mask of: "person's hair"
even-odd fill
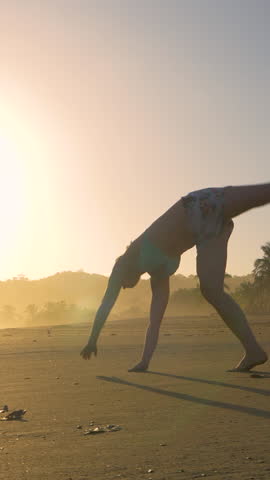
[[[132,288],[139,282],[140,278],[140,273],[138,270],[134,257],[133,252],[131,248],[132,242],[126,249],[125,253],[117,258],[115,263],[115,267],[118,268],[121,273],[122,281],[122,286],[125,290],[125,288]]]

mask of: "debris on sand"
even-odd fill
[[[3,421],[20,420],[22,420],[22,417],[25,415],[26,411],[27,410],[21,409],[17,410],[12,411],[2,418],[0,419]]]
[[[121,430],[121,427],[118,425],[111,424],[107,425],[99,425],[89,429],[84,432],[84,435],[93,435],[101,433],[105,433],[119,431]],[[91,424],[93,423],[92,421]]]
[[[84,435],[97,434],[101,433],[105,433],[107,431],[102,427],[94,427],[96,428],[92,428],[84,432]]]
[[[107,425],[106,427],[107,431],[111,432],[120,431],[121,429],[122,428],[118,425]]]
[[[0,414],[7,412],[8,412],[8,405],[3,405],[3,407],[1,407],[0,412]]]

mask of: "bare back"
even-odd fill
[[[167,254],[171,256],[180,255],[187,250],[191,248],[195,245],[194,237],[190,229],[185,209],[183,205],[182,199],[180,199],[146,229],[147,234],[150,240]]]

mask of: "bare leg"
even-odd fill
[[[267,359],[267,355],[257,342],[244,314],[240,307],[231,296],[224,292],[224,278],[227,259],[227,243],[233,228],[233,223],[231,223],[218,238],[208,240],[206,244],[198,247],[197,266],[197,272],[200,280],[200,284],[202,293],[209,303],[211,303],[229,328],[240,341],[244,348],[246,354],[233,371],[247,371],[257,365],[264,363]]]
[[[169,297],[169,277],[166,277],[155,286],[156,282],[155,279],[151,278],[152,295],[152,299],[150,311],[150,320],[146,335],[144,347],[141,360],[139,363],[128,371],[137,372],[146,371],[149,365],[151,359],[156,348],[158,341],[159,333],[161,322],[167,306]]]
[[[241,186],[234,186],[225,188],[224,201],[224,213],[227,218],[233,218],[253,208],[262,206],[270,203],[270,183],[253,185]]]
[[[129,369],[129,372],[139,372],[146,371],[148,368],[150,361],[155,350],[158,342],[159,333],[160,325],[150,324],[147,330],[145,339],[145,343],[141,361],[136,365],[133,368]]]

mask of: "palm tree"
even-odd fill
[[[253,271],[254,277],[254,287],[257,292],[259,308],[265,312],[270,312],[270,242],[265,243],[261,248],[264,254],[262,258],[257,259],[254,263],[254,267]]]
[[[254,266],[253,273],[255,277],[255,282],[265,285],[269,285],[270,283],[270,242],[267,242],[266,244],[261,247],[264,253],[263,257],[258,259],[254,262]]]
[[[252,282],[248,281],[243,281],[236,289],[234,293],[234,296],[236,299],[246,310],[247,311],[251,313],[255,312],[259,309],[257,304],[258,300],[257,289]]]

